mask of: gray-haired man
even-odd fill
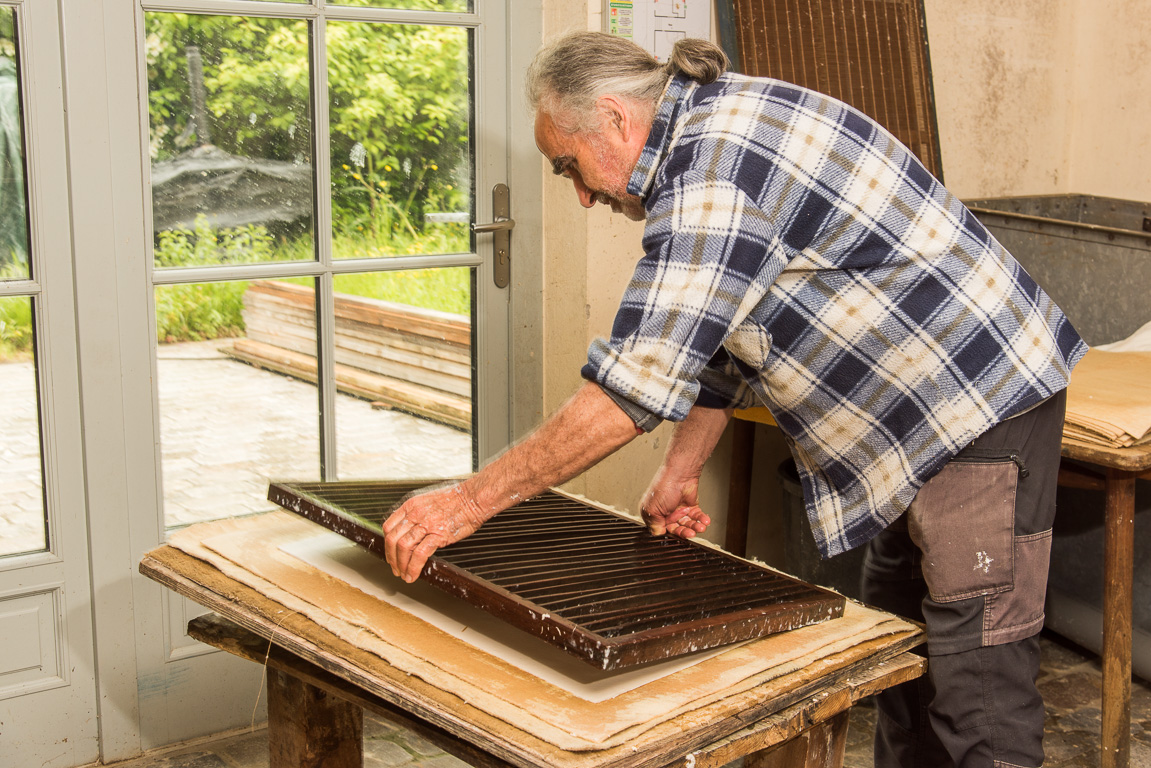
[[[642,512],[652,532],[694,537],[711,521],[697,504],[697,480],[733,409],[765,403],[787,438],[799,468],[811,528],[825,557],[868,544],[865,589],[870,602],[926,619],[930,679],[884,695],[876,747],[877,765],[1039,766],[1042,761],[1042,704],[1034,685],[1063,409],[1063,389],[1085,347],[1062,313],[963,206],[879,125],[844,104],[787,83],[728,74],[721,50],[701,40],[680,41],[666,67],[626,40],[586,32],[566,37],[539,53],[529,73],[528,92],[536,111],[536,143],[557,173],[569,178],[585,207],[600,202],[646,224],[641,255],[608,339],[593,342],[583,369],[586,384],[541,427],[473,477],[458,485],[408,501],[387,522],[387,555],[396,573],[413,581],[434,549],[465,537],[495,513],[581,472],[664,419],[678,422],[662,466],[642,499]]]

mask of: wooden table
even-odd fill
[[[546,760],[541,760],[539,739],[383,661],[188,554],[167,545],[146,555],[139,567],[143,574],[216,611],[189,623],[189,634],[198,640],[268,667],[270,768],[348,768],[362,765],[362,715],[364,708],[400,722],[449,753],[481,768],[622,768],[626,766],[717,768],[743,756],[746,768],[841,767],[850,707],[859,699],[923,674],[923,658],[905,651],[922,637],[869,641],[874,647],[851,649],[858,662],[826,678],[813,679],[807,671],[808,682],[791,694],[762,702],[752,709],[710,718],[706,714],[723,708],[711,705],[677,719],[684,721],[675,735],[654,740],[645,734],[626,744],[598,752],[565,752],[553,747]]]
[[[1128,768],[1130,755],[1130,717],[1132,626],[1132,589],[1134,573],[1134,491],[1136,478],[1151,479],[1151,445],[1121,449],[1099,447],[1064,437],[1061,456],[1089,466],[1062,462],[1058,482],[1065,486],[1103,490],[1105,523],[1103,616],[1101,753],[1103,768]],[[739,555],[745,554],[751,482],[755,423],[775,424],[766,408],[753,408],[738,412],[734,425],[727,527],[725,549]]]
[[[1137,478],[1151,479],[1151,445],[1120,449],[1095,446],[1065,437],[1062,444],[1061,456],[1088,466],[1062,462],[1058,479],[1061,485],[1096,489],[1104,491],[1104,583],[1103,606],[1101,761],[1103,768],[1127,768],[1130,760],[1130,722],[1132,623],[1132,590],[1134,574],[1134,536],[1135,482]]]

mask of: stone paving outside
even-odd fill
[[[269,480],[319,480],[318,400],[316,386],[232,360],[219,351],[220,341],[160,346],[157,367],[160,408],[165,522],[171,527],[223,516],[249,514],[275,508],[266,498]],[[375,409],[365,400],[338,394],[336,416],[340,479],[393,479],[459,475],[470,471],[471,437],[461,431],[399,412]],[[33,551],[44,547],[43,513],[33,367],[31,363],[0,364],[0,390],[6,394],[0,422],[0,554]]]

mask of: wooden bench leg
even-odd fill
[[[848,727],[849,710],[846,710],[828,720],[818,724],[782,745],[748,755],[744,759],[744,768],[841,768],[844,757]]]
[[[268,697],[270,768],[363,768],[363,708],[331,695],[285,672],[268,667]]]
[[[1104,595],[1102,655],[1102,693],[1101,764],[1103,768],[1127,768],[1130,760],[1130,722],[1133,576],[1134,570],[1134,496],[1135,474],[1109,468],[1107,475],[1105,500]]]

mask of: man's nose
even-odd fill
[[[582,206],[589,209],[595,205],[595,192],[590,189],[583,183],[581,178],[573,177],[572,181]]]

